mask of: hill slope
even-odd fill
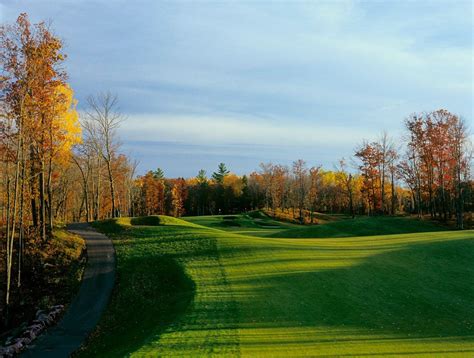
[[[448,229],[430,221],[424,221],[403,217],[360,217],[353,219],[348,219],[330,222],[322,225],[302,226],[270,234],[271,237],[280,238],[325,238],[348,237],[362,236],[385,235],[424,232],[444,231]]]
[[[118,283],[110,307],[81,356],[115,357],[120,356],[264,356],[371,355],[470,356],[474,351],[474,231],[421,233],[329,239],[280,239],[251,237],[160,217],[159,226],[131,226],[133,219],[98,224],[102,230],[113,236],[117,252]]]

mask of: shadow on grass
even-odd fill
[[[111,235],[109,234],[115,235],[120,234],[127,230],[127,227],[123,225],[119,224],[118,220],[116,219],[105,219],[107,220],[96,221],[91,224],[95,229],[107,235]]]
[[[113,293],[112,299],[98,327],[88,340],[94,342],[85,353],[81,352],[78,356],[108,356],[112,357],[125,356],[139,349],[151,338],[158,335],[181,316],[192,302],[195,292],[195,287],[193,282],[185,273],[180,265],[174,260],[166,256],[151,255],[119,260],[118,280]]]
[[[146,216],[142,217],[134,217],[130,219],[130,221],[131,225],[138,226],[156,226],[161,225],[161,220],[159,216]]]
[[[158,228],[135,228],[127,233],[142,240],[128,240],[117,237],[119,279],[111,304],[87,353],[93,356],[122,356],[138,350],[146,345],[152,349],[158,349],[164,354],[204,353],[220,347],[230,355],[238,355],[238,328],[255,330],[258,338],[247,344],[268,347],[287,344],[316,344],[326,342],[328,338],[313,334],[301,334],[300,327],[318,328],[330,327],[336,330],[330,338],[335,343],[343,344],[347,341],[368,340],[367,352],[373,339],[372,335],[388,334],[407,339],[417,338],[423,344],[425,338],[474,340],[474,240],[468,239],[390,247],[391,251],[371,255],[356,265],[317,270],[310,264],[306,272],[304,266],[309,260],[299,254],[300,247],[280,246],[291,254],[299,265],[293,267],[288,256],[288,267],[281,266],[275,271],[272,254],[281,248],[273,245],[254,247],[225,246],[217,250],[215,233],[205,229],[167,226]],[[318,249],[344,262],[344,256],[362,248],[350,247]],[[232,265],[233,258],[245,257],[259,275],[251,275],[253,269],[240,271],[239,264]],[[196,291],[195,283],[185,273],[189,265],[199,283],[200,293]],[[285,329],[285,337],[279,338],[262,328]],[[225,271],[239,273],[233,277],[225,276]],[[110,224],[110,229],[117,230],[118,224]],[[363,246],[364,251],[373,249]],[[322,255],[321,260],[329,260]],[[171,336],[171,340],[162,339]]]
[[[241,317],[241,323],[246,327],[289,327],[309,326],[320,327],[329,326],[339,329],[351,327],[386,334],[397,334],[414,337],[463,337],[470,336],[469,340],[474,340],[474,240],[466,239],[438,243],[413,245],[405,249],[392,251],[368,257],[358,265],[307,273],[282,272],[266,279],[264,287],[245,304],[248,309],[240,310],[249,314]],[[253,287],[258,290],[262,285],[262,279],[241,278],[236,286]],[[282,316],[271,321],[258,317],[260,311],[263,317],[271,311],[263,308],[275,305],[273,312],[281,312]],[[234,292],[238,298],[240,292]]]
[[[281,231],[269,236],[276,238],[335,238],[365,236],[386,235],[398,234],[445,231],[450,229],[432,221],[425,221],[403,217],[357,217],[359,218],[331,222],[322,225],[308,226]]]

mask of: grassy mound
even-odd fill
[[[285,231],[281,231],[270,235],[271,237],[280,238],[325,238],[348,237],[363,236],[384,235],[410,233],[442,231],[447,229],[435,223],[427,221],[423,221],[404,217],[360,217],[358,218],[335,221],[322,225],[306,226],[294,228]]]
[[[260,211],[254,211],[246,214],[234,215],[197,216],[193,217],[184,217],[183,220],[197,225],[233,232],[233,233],[244,234],[255,236],[267,236],[283,230],[287,230],[291,228],[297,227],[297,225],[278,221],[271,218]]]
[[[135,217],[130,219],[130,221],[131,225],[140,226],[156,226],[161,224],[160,222],[161,220],[159,216],[146,216],[144,217]]]
[[[474,231],[445,231],[348,238],[318,239],[287,239],[263,238],[236,233],[234,228],[213,229],[180,220],[181,225],[131,226],[119,220],[114,223],[125,227],[119,234],[111,232],[117,252],[118,283],[111,303],[97,330],[81,354],[85,357],[146,356],[326,356],[369,355],[470,356],[474,351],[474,287],[471,283],[474,272]],[[240,216],[236,218],[209,217],[201,220],[209,225],[224,221],[251,220]],[[361,220],[355,230],[359,233],[366,230],[367,221]],[[393,225],[384,225],[391,234]],[[254,227],[252,232],[267,229]]]
[[[128,219],[129,224],[135,226],[151,226],[166,225],[170,225],[187,226],[187,222],[177,218],[163,215],[154,215],[152,216],[137,217],[129,218],[125,218],[119,219],[119,224],[126,224]]]
[[[97,229],[104,232],[114,234],[118,234],[131,229],[134,226],[144,227],[151,226],[196,226],[189,222],[182,220],[181,219],[163,215],[152,215],[154,216],[134,217],[126,217],[102,220],[103,221],[94,222],[93,226]]]

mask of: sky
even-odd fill
[[[293,159],[305,159],[309,166],[320,165],[331,170],[341,157],[350,158],[357,146],[364,140],[375,140],[385,129],[399,144],[403,135],[403,120],[412,113],[444,108],[461,116],[471,125],[473,117],[473,1],[418,1],[169,1],[61,0],[0,0],[0,21],[11,24],[21,12],[27,12],[32,22],[51,19],[53,31],[64,40],[67,59],[65,66],[81,112],[85,107],[87,97],[107,90],[118,95],[120,111],[127,117],[120,130],[123,152],[138,160],[140,174],[160,166],[168,177],[191,177],[204,168],[210,175],[221,161],[234,173],[243,174],[256,170],[262,161],[291,165]]]

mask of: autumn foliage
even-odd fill
[[[22,276],[28,273],[28,247],[47,247],[55,225],[75,221],[90,221],[123,216],[139,216],[161,214],[176,216],[230,214],[262,209],[270,215],[301,224],[318,224],[320,213],[339,213],[347,216],[413,214],[447,222],[453,220],[461,230],[464,226],[465,211],[471,212],[473,207],[473,187],[470,164],[470,136],[465,122],[458,116],[443,109],[427,113],[413,114],[406,119],[403,141],[397,142],[385,132],[376,140],[362,141],[349,160],[342,159],[331,170],[316,166],[310,167],[301,158],[290,164],[262,163],[259,169],[247,175],[235,175],[222,162],[209,177],[203,169],[193,178],[166,178],[162,169],[136,175],[137,163],[121,152],[118,130],[124,118],[118,109],[118,98],[109,92],[90,96],[83,107],[83,115],[79,117],[76,100],[63,65],[66,58],[61,40],[55,36],[45,23],[31,24],[26,14],[21,14],[13,25],[2,25],[0,29],[0,60],[2,70],[0,76],[0,236],[5,280],[3,316],[7,317],[13,301],[21,295]]]
[[[80,119],[73,90],[68,83],[63,64],[66,57],[63,51],[62,41],[52,33],[45,23],[31,24],[26,14],[21,14],[13,25],[2,25],[0,29],[1,94],[0,121],[0,235],[2,241],[0,252],[5,260],[0,273],[5,284],[0,291],[4,297],[0,310],[7,326],[11,308],[20,303],[18,298],[31,288],[24,285],[42,263],[31,259],[35,250],[26,249],[32,247],[41,248],[48,247],[53,235],[53,227],[62,222],[99,219],[129,212],[131,197],[131,179],[134,167],[126,157],[119,153],[113,126],[115,122],[98,123]]]

